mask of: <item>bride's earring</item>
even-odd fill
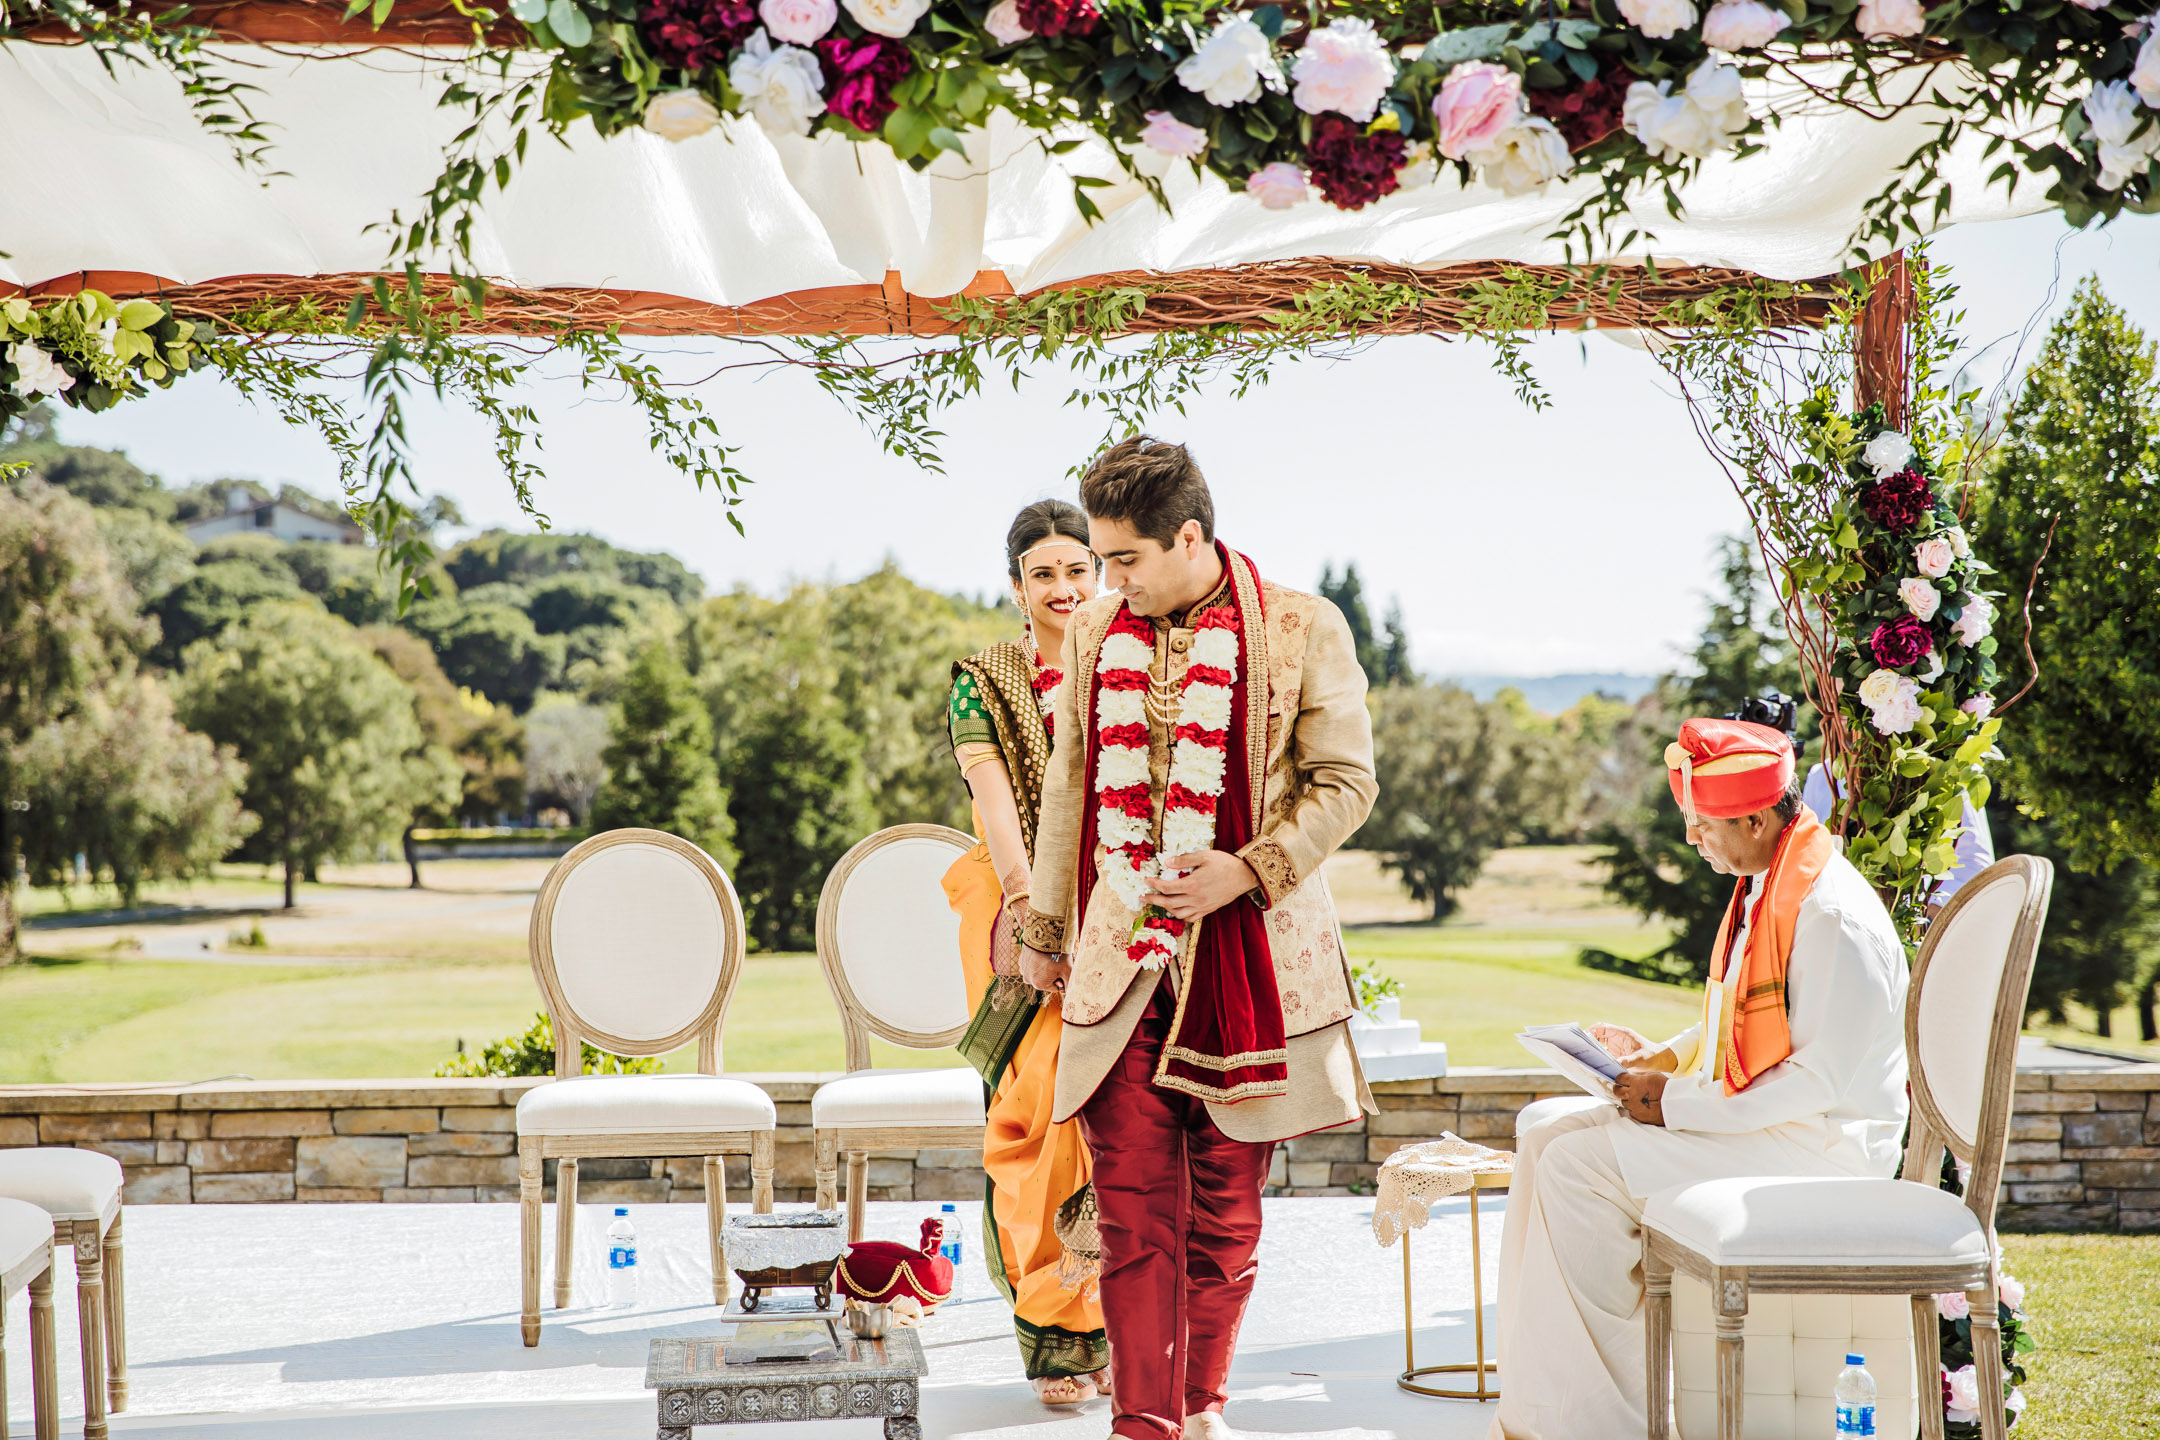
[[[1025,599],[1024,591],[1016,588],[1013,593],[1014,602],[1020,613],[1023,623],[1023,633],[1026,644],[1031,654],[1037,650],[1032,627],[1032,616]]]

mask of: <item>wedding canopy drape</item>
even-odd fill
[[[1496,261],[1554,264],[1568,258],[1550,232],[1583,195],[1581,182],[1518,198],[1443,178],[1350,213],[1313,201],[1275,212],[1180,163],[1165,179],[1167,211],[1084,131],[1078,150],[1056,157],[999,111],[987,131],[968,136],[968,153],[915,173],[879,144],[770,137],[745,119],[677,145],[638,129],[604,140],[579,124],[563,146],[541,136],[506,194],[489,200],[472,252],[480,270],[508,287],[597,289],[729,307],[868,287],[920,297],[1019,291],[1111,274],[1208,272],[1263,262],[1323,258],[1427,268]],[[444,50],[222,47],[225,64],[261,89],[252,106],[274,128],[269,177],[244,171],[194,120],[173,78],[148,66],[110,74],[86,46],[0,45],[0,280],[28,288],[117,273],[150,285],[188,285],[231,277],[334,277],[381,268],[389,245],[375,226],[398,210],[413,214],[460,119],[437,105]],[[1815,105],[1791,86],[1754,93],[1756,113],[1783,115],[1760,156],[1711,158],[1683,193],[1684,219],[1666,215],[1661,194],[1641,197],[1637,217],[1651,236],[1608,258],[1713,267],[1796,281],[1838,271],[1863,207],[1924,134],[1912,116],[1879,121]],[[1943,223],[1998,218],[2042,207],[2037,184],[2013,199],[1986,185],[1977,143],[1954,158],[1955,201]],[[1073,207],[1072,174],[1114,179],[1090,193],[1107,217],[1091,227]]]

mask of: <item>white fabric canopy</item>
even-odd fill
[[[1166,184],[1175,208],[1167,213],[1094,142],[1055,159],[1001,113],[987,134],[970,135],[971,161],[948,155],[918,175],[883,148],[831,138],[771,140],[746,120],[678,145],[637,129],[603,141],[581,122],[564,148],[541,136],[509,193],[490,202],[475,253],[487,273],[508,285],[653,291],[728,306],[819,287],[882,283],[890,270],[917,296],[952,295],[986,270],[1003,272],[1017,291],[1123,269],[1173,271],[1317,256],[1428,266],[1487,259],[1556,264],[1568,257],[1547,235],[1591,187],[1582,183],[1516,199],[1450,177],[1351,213],[1316,200],[1276,213],[1181,164]],[[136,66],[110,78],[88,48],[0,44],[0,279],[30,285],[83,270],[140,271],[183,283],[254,274],[308,275],[379,269],[388,247],[364,229],[398,209],[412,215],[459,117],[436,107],[440,58],[409,51],[291,53],[239,47],[219,52],[263,91],[253,108],[275,127],[270,181],[239,170],[221,140],[200,131],[168,75]],[[1799,280],[1837,271],[1860,208],[1925,134],[1913,117],[1877,123],[1847,112],[1802,114],[1797,93],[1757,92],[1753,109],[1788,116],[1762,156],[1712,159],[1686,193],[1686,221],[1666,217],[1659,195],[1644,200],[1639,221],[1655,238],[1613,258],[1676,260]],[[1947,168],[1957,196],[1946,222],[2003,218],[2043,206],[2032,183],[2014,201],[1981,183],[1987,169],[1972,143]],[[1120,178],[1091,194],[1109,218],[1090,228],[1072,207],[1070,173]]]

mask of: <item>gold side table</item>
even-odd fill
[[[1405,1391],[1432,1397],[1481,1401],[1499,1398],[1498,1361],[1486,1359],[1484,1335],[1479,1192],[1485,1189],[1507,1189],[1512,1176],[1506,1171],[1473,1174],[1469,1197],[1475,1348],[1475,1362],[1417,1366],[1414,1355],[1414,1325],[1409,1232],[1406,1228],[1400,1236],[1403,1250],[1405,1369],[1398,1378],[1398,1386]],[[1428,1375],[1473,1373],[1476,1377],[1475,1389],[1456,1389],[1419,1384],[1420,1378]]]

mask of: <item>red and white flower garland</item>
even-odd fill
[[[1198,615],[1173,738],[1160,851],[1153,841],[1147,704],[1155,636],[1150,623],[1121,606],[1105,639],[1098,663],[1097,831],[1105,853],[1103,876],[1129,908],[1140,914],[1127,955],[1145,969],[1159,969],[1175,955],[1188,923],[1141,902],[1149,880],[1161,872],[1160,856],[1195,853],[1213,848],[1217,806],[1225,785],[1233,689],[1238,682],[1239,639],[1235,612],[1220,606]]]
[[[1062,670],[1048,665],[1039,646],[1033,648],[1034,671],[1031,684],[1037,698],[1038,708],[1046,731],[1055,736],[1055,692],[1064,679]]]

